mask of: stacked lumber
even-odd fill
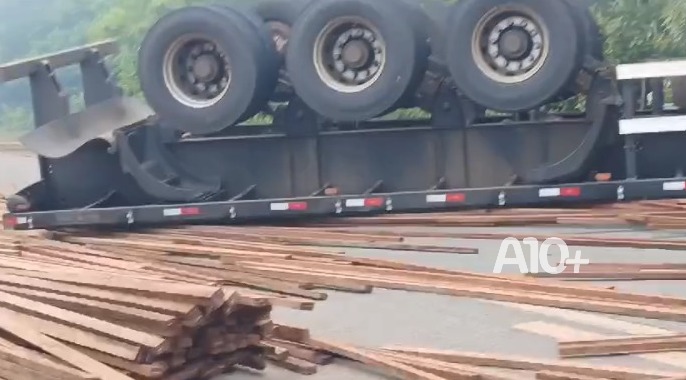
[[[270,316],[272,306],[268,298],[199,280],[197,275],[186,280],[186,274],[157,266],[108,257],[106,252],[58,243],[36,237],[22,238],[10,235],[15,241],[15,252],[2,255],[0,262],[0,377],[15,379],[16,373],[30,374],[32,379],[171,379],[207,379],[230,371],[236,366],[264,369],[265,351],[260,342],[269,335],[273,325]]]

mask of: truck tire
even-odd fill
[[[416,73],[402,98],[389,112],[399,108],[411,108],[417,105],[417,97],[425,96],[429,94],[420,94],[420,85],[430,67],[429,62],[433,48],[432,41],[436,41],[440,33],[438,27],[416,0],[405,0],[399,1],[395,0],[398,4],[397,9],[405,13],[405,18],[410,21],[413,28],[417,50],[416,56],[419,57],[416,62]]]
[[[285,63],[285,54],[294,24],[300,15],[313,0],[264,0],[255,5],[255,11],[267,26],[279,57],[279,82],[274,93],[270,99],[276,102],[287,102],[293,97],[294,93]]]
[[[246,121],[265,109],[268,102],[274,94],[276,90],[279,78],[279,74],[282,64],[274,42],[270,28],[267,24],[260,16],[255,9],[246,6],[212,5],[207,5],[218,10],[226,13],[228,17],[232,17],[234,13],[238,12],[243,16],[252,24],[254,31],[259,38],[258,48],[263,51],[259,54],[262,57],[259,78],[262,83],[259,87],[260,93],[256,96],[248,109],[238,123]]]
[[[166,126],[195,135],[204,135],[218,132],[251,116],[256,104],[269,92],[269,68],[271,63],[268,51],[251,21],[241,13],[226,8],[218,12],[216,7],[190,6],[173,11],[161,18],[147,33],[140,48],[138,69],[142,90],[148,102]]]
[[[298,96],[312,109],[326,118],[341,122],[351,122],[368,120],[384,114],[393,109],[417,83],[417,77],[423,75],[424,62],[428,59],[426,50],[419,46],[413,24],[404,11],[397,8],[397,2],[382,0],[317,0],[303,12],[294,26],[286,55],[286,62],[291,80]]]
[[[450,72],[458,87],[465,95],[481,105],[493,110],[507,112],[519,112],[533,109],[549,102],[557,97],[579,72],[581,55],[578,29],[567,5],[560,1],[536,0],[462,0],[453,6],[447,37],[446,57]]]
[[[254,7],[259,16],[268,26],[275,44],[278,54],[285,58],[285,52],[291,33],[292,27],[300,15],[313,0],[265,0],[260,2]]]
[[[587,4],[574,0],[564,0],[572,11],[576,21],[579,32],[580,44],[582,47],[582,51],[586,56],[600,61],[604,61],[604,38],[601,30],[590,10]]]
[[[450,11],[450,5],[440,0],[424,0],[420,1],[414,0],[398,0],[402,3],[408,6],[416,13],[413,17],[417,26],[423,35],[422,37],[427,39],[431,50],[431,60],[436,63],[445,66],[445,32],[447,27],[448,19],[447,13]]]
[[[600,28],[589,9],[589,5],[577,0],[564,0],[571,11],[576,23],[579,37],[580,54],[578,63],[581,68],[576,76],[570,79],[570,82],[557,98],[556,101],[563,101],[577,95],[578,93],[587,91],[589,88],[581,88],[577,82],[578,76],[583,74],[583,70],[589,73],[594,73],[598,66],[604,62],[604,40]]]

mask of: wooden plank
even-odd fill
[[[525,292],[507,289],[503,283],[503,288],[489,287],[478,287],[466,281],[438,282],[431,283],[399,277],[369,277],[362,275],[318,272],[314,269],[308,272],[304,270],[275,268],[261,265],[252,268],[275,273],[298,274],[308,281],[326,282],[328,278],[354,279],[366,284],[381,288],[447,295],[459,297],[465,297],[508,302],[515,302],[541,306],[549,306],[567,309],[598,312],[619,315],[677,321],[686,321],[686,308],[678,307],[656,306],[602,299],[600,293],[593,297],[583,298],[576,296],[530,291]],[[614,293],[615,297],[621,293]],[[678,300],[685,303],[686,300]]]
[[[26,277],[5,274],[0,277],[0,283],[4,283],[41,289],[58,293],[79,296],[87,298],[109,302],[156,311],[164,313],[179,314],[185,314],[189,313],[197,307],[189,302],[184,302],[164,300],[107,290],[86,287],[78,285],[73,285],[52,281]]]
[[[628,334],[643,335],[650,335],[671,334],[671,331],[650,326],[633,323],[607,317],[602,315],[566,310],[535,306],[506,303],[501,303],[506,307],[527,312],[543,315],[548,317],[560,319],[574,323],[578,323],[604,329],[608,331],[617,331]],[[528,331],[533,333],[545,331],[546,335],[559,340],[588,339],[593,339],[607,337],[606,335],[591,333],[577,329],[561,328],[564,327],[557,324],[553,327],[544,328],[539,324]],[[686,353],[676,352],[668,353],[645,354],[640,356],[647,359],[680,368],[686,368]],[[522,325],[517,325],[520,330]]]
[[[27,289],[18,287],[4,285],[0,285],[0,291],[12,294],[40,302],[50,304],[62,308],[68,309],[86,314],[90,312],[98,312],[113,313],[109,315],[117,315],[125,319],[145,321],[151,323],[159,324],[160,328],[170,327],[174,325],[177,321],[176,317],[146,310],[137,309],[132,307],[111,304],[106,302],[90,300],[43,291]]]
[[[611,356],[663,352],[686,351],[686,336],[682,335],[680,336],[664,337],[643,337],[621,338],[578,341],[562,342],[559,343],[559,349],[560,357],[565,358],[606,356]]]
[[[681,374],[675,373],[609,366],[597,366],[582,364],[574,364],[563,361],[554,361],[514,356],[485,354],[481,353],[451,351],[416,348],[387,347],[388,351],[404,353],[453,363],[493,367],[517,370],[536,371],[548,371],[568,373],[590,376],[615,378],[619,377],[626,380],[634,380],[657,379],[676,376]]]
[[[163,294],[174,296],[189,297],[208,300],[221,299],[221,290],[215,287],[175,282],[161,282],[138,279],[131,277],[112,275],[105,273],[94,275],[81,274],[78,276],[60,273],[45,273],[26,271],[19,271],[1,270],[11,274],[55,281],[114,289]]]
[[[307,343],[310,339],[310,330],[278,324],[274,326],[273,337],[286,341],[301,343]]]
[[[96,377],[87,373],[58,363],[37,352],[11,343],[10,347],[0,346],[0,360],[18,365],[35,370],[40,372],[49,373],[56,378],[65,379],[94,379]]]
[[[322,365],[330,364],[333,360],[333,356],[316,350],[303,344],[301,344],[275,339],[270,339],[266,341],[275,346],[277,346],[287,350],[290,356],[299,359],[306,361],[313,364]]]
[[[493,380],[501,380],[500,378],[485,376],[478,372],[477,367],[473,367],[424,358],[413,357],[406,355],[388,352],[378,352],[374,351],[378,354],[389,359],[405,364],[436,375],[449,380],[480,380],[484,379]]]
[[[169,368],[168,364],[166,362],[162,361],[146,364],[141,364],[112,356],[96,351],[77,346],[69,345],[71,348],[83,353],[88,356],[96,360],[105,364],[124,371],[142,376],[151,379],[162,378]]]
[[[10,305],[36,313],[41,314],[53,319],[57,319],[68,323],[78,325],[88,329],[98,331],[106,335],[148,347],[153,348],[159,347],[164,343],[164,339],[156,336],[124,327],[111,323],[45,304],[29,300],[0,291],[0,304]]]
[[[135,380],[130,377],[123,374],[85,355],[49,337],[29,328],[19,322],[11,320],[0,320],[0,329],[6,331],[52,355],[86,372],[97,376],[102,380]]]
[[[531,322],[515,325],[515,329],[535,334],[552,337],[560,342],[576,339],[588,339],[586,340],[607,338],[608,336],[572,328],[562,325],[544,322]],[[683,358],[686,353],[676,353],[668,352],[666,353],[650,353],[637,355],[637,357],[643,359],[681,368],[686,368],[686,363]]]
[[[311,339],[306,343],[315,347],[320,350],[329,352],[369,366],[382,373],[395,379],[404,380],[445,380],[444,378],[386,358],[380,355],[368,352],[348,345],[320,340]]]
[[[586,376],[575,374],[569,374],[557,372],[547,371],[541,371],[536,374],[536,379],[539,380],[610,380],[607,378],[602,378],[594,376]]]
[[[318,366],[311,363],[294,357],[289,357],[282,360],[277,360],[270,362],[278,367],[285,369],[292,372],[307,376],[316,374],[318,371]]]
[[[35,330],[52,337],[65,342],[70,342],[86,348],[94,349],[114,356],[133,361],[142,356],[142,351],[139,347],[76,328],[18,313],[8,309],[0,308],[0,319],[11,319],[20,321]]]

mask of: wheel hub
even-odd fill
[[[344,63],[351,68],[358,69],[362,67],[367,63],[369,58],[373,53],[370,46],[359,40],[355,40],[346,44],[343,48],[342,55],[342,59]]]
[[[491,78],[504,83],[517,83],[528,79],[540,70],[547,58],[549,48],[545,26],[539,23],[535,14],[524,9],[500,9],[496,8],[483,17],[475,31],[473,42],[473,52],[475,60],[483,72]]]
[[[210,81],[216,77],[219,72],[220,64],[216,58],[216,57],[206,54],[197,58],[193,64],[192,71],[196,78],[204,82]]]
[[[330,87],[342,92],[356,92],[371,86],[379,77],[385,64],[386,51],[385,42],[376,29],[360,19],[333,22],[322,31],[315,44],[315,65],[320,78]]]
[[[519,28],[513,28],[503,33],[499,42],[499,48],[502,54],[506,59],[513,60],[521,59],[530,50],[531,44],[531,38],[527,32]]]
[[[176,41],[167,52],[164,62],[164,75],[165,83],[173,97],[182,104],[194,108],[204,108],[216,104],[228,90],[231,79],[231,66],[227,55],[215,42],[202,38],[183,37]]]

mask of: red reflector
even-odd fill
[[[461,203],[466,201],[466,195],[462,193],[456,193],[452,194],[447,194],[446,201],[450,203]]]
[[[186,216],[192,216],[199,215],[201,214],[201,210],[199,208],[195,207],[191,207],[189,208],[182,208],[181,211],[181,215]]]
[[[572,187],[570,188],[562,188],[561,191],[560,195],[563,197],[579,197],[581,194],[581,188],[577,187]]]
[[[10,216],[8,216],[3,219],[3,228],[8,230],[12,230],[13,229],[17,226],[18,222],[16,217]]]
[[[292,202],[294,203],[290,203],[288,208],[292,211],[306,211],[308,208],[308,203],[306,202]]]
[[[368,198],[370,199],[365,199],[365,207],[370,208],[376,208],[381,207],[385,205],[385,199],[383,198]]]

